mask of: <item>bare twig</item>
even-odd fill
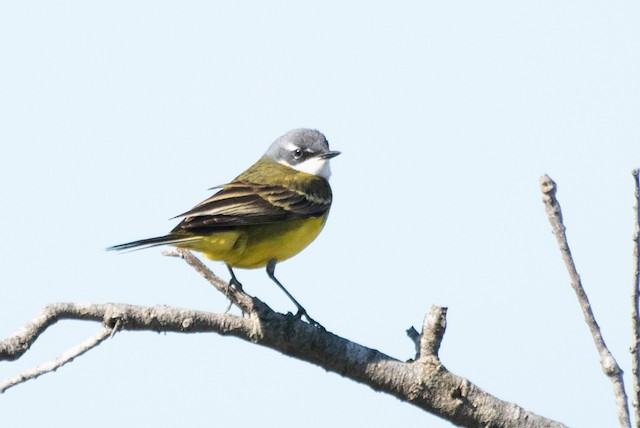
[[[228,285],[229,284],[213,273],[210,269],[188,250],[179,248],[172,249],[163,251],[163,255],[182,258],[211,284],[219,291],[229,298],[233,304],[239,307],[242,312],[247,313],[253,313],[256,309],[254,303],[254,299],[250,296],[242,291]]]
[[[405,331],[405,332],[414,345],[415,349],[415,360],[419,359],[420,355],[420,344],[421,336],[419,332],[412,326]]]
[[[586,322],[591,332],[597,350],[600,356],[601,365],[604,372],[612,382],[620,425],[626,428],[630,428],[630,418],[627,398],[623,381],[623,373],[617,362],[607,347],[595,318],[589,301],[576,268],[568,243],[566,235],[566,229],[563,223],[561,209],[556,196],[557,187],[555,183],[548,175],[544,175],[540,181],[543,198],[547,213],[553,232],[556,237],[571,280],[571,284],[576,294]]]
[[[110,337],[118,330],[115,328],[105,327],[98,333],[81,344],[67,351],[57,358],[34,368],[23,372],[13,377],[0,382],[0,393],[4,392],[8,389],[19,384],[38,377],[44,374],[54,371],[97,346]]]
[[[446,316],[447,308],[437,306],[433,305],[428,313],[425,317],[423,323],[422,331],[420,334],[413,326],[406,330],[407,335],[415,345],[416,351],[415,360],[423,360],[429,358],[433,358],[438,359],[438,353],[444,334],[446,327]]]
[[[438,358],[438,353],[446,328],[446,318],[447,308],[440,307],[433,305],[424,320],[420,342],[420,355],[419,359],[430,358]]]
[[[635,168],[632,172],[635,184],[634,223],[634,248],[633,252],[634,266],[634,272],[632,296],[632,329],[633,335],[631,348],[632,360],[632,380],[633,384],[632,403],[634,409],[635,421],[636,427],[640,427],[640,358],[638,354],[638,350],[640,343],[640,256],[640,191],[639,170]]]

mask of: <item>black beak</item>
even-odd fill
[[[339,155],[342,152],[336,151],[329,151],[329,152],[321,154],[319,157],[323,159],[330,159]]]

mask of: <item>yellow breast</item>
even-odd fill
[[[264,267],[269,261],[274,259],[280,262],[296,255],[311,243],[321,231],[328,217],[328,213],[323,216],[268,224],[240,226],[233,230],[215,232],[206,236],[202,236],[199,241],[179,245],[202,253],[209,259],[223,261],[232,267],[245,268],[257,268]]]

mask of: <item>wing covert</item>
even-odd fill
[[[331,198],[330,187],[328,193],[313,191],[305,192],[300,189],[274,185],[267,185],[237,181],[223,186],[221,190],[192,209],[178,216],[186,218],[175,229],[216,228],[222,228],[254,224],[261,224],[320,216],[326,213],[331,204]]]

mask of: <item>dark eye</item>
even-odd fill
[[[297,159],[301,159],[303,155],[303,152],[300,148],[296,149],[292,152],[293,154],[294,159],[299,160]]]

